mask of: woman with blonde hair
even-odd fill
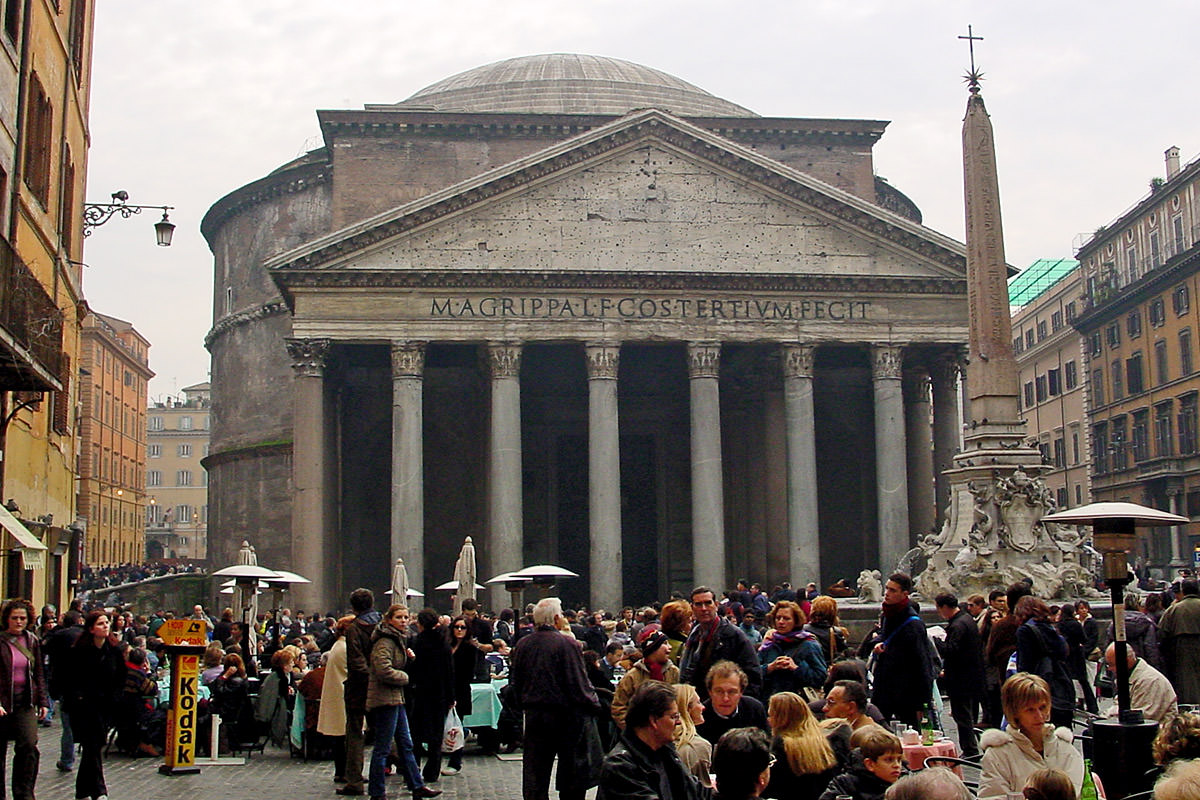
[[[773,734],[772,753],[776,762],[763,797],[793,800],[817,800],[839,771],[846,754],[840,758],[826,732],[820,726],[802,697],[793,692],[780,692],[770,697],[768,709],[768,720]]]
[[[1046,681],[1040,676],[1019,671],[1003,684],[1001,694],[1004,715],[1010,723],[1006,730],[990,729],[984,732],[980,742],[983,753],[979,796],[981,800],[1004,799],[1009,794],[1022,792],[1029,776],[1039,769],[1052,768],[1067,773],[1077,793],[1082,786],[1084,769],[1082,755],[1073,745],[1073,736],[1070,728],[1051,726],[1051,691]]]
[[[687,684],[675,684],[675,689],[680,722],[675,726],[674,739],[677,754],[687,770],[698,778],[705,787],[711,787],[712,744],[698,734],[696,725],[703,721],[704,707],[694,686]]]

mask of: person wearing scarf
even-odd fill
[[[670,661],[669,654],[670,650],[668,637],[663,632],[653,632],[642,644],[642,658],[623,676],[614,693],[612,704],[613,719],[619,728],[625,730],[625,718],[630,700],[639,687],[647,681],[653,680],[673,685],[680,682],[680,669]]]
[[[780,601],[768,616],[771,627],[758,651],[761,673],[763,677],[764,694],[767,698],[779,692],[788,691],[805,696],[805,688],[812,689],[817,696],[826,676],[827,668],[820,644],[813,634],[803,629],[806,619],[798,604],[792,601]]]
[[[728,660],[738,665],[748,676],[747,694],[757,697],[761,692],[762,674],[756,652],[746,636],[738,627],[719,615],[714,593],[710,588],[702,586],[692,590],[691,599],[694,625],[684,646],[680,664],[680,680],[695,687],[702,700],[708,699],[707,676],[712,666],[719,661]]]
[[[919,726],[919,716],[930,703],[933,681],[936,675],[930,641],[924,624],[913,608],[909,597],[912,587],[912,579],[904,573],[895,573],[887,580],[882,608],[882,626],[873,646],[874,668],[874,693],[872,701],[886,718],[900,720],[914,727]]]

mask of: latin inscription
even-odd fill
[[[431,316],[444,318],[607,319],[705,319],[775,321],[829,320],[837,322],[868,319],[871,301],[844,299],[664,298],[630,296],[618,297],[485,297],[477,298],[449,297],[432,299],[430,309]]]

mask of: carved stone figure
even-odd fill
[[[883,593],[882,575],[879,570],[864,570],[860,572],[857,582],[859,593],[859,601],[866,603],[878,603],[882,601]]]

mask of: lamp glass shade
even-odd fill
[[[158,246],[166,247],[171,245],[174,230],[176,226],[170,222],[165,211],[162,219],[155,224],[156,238]]]

